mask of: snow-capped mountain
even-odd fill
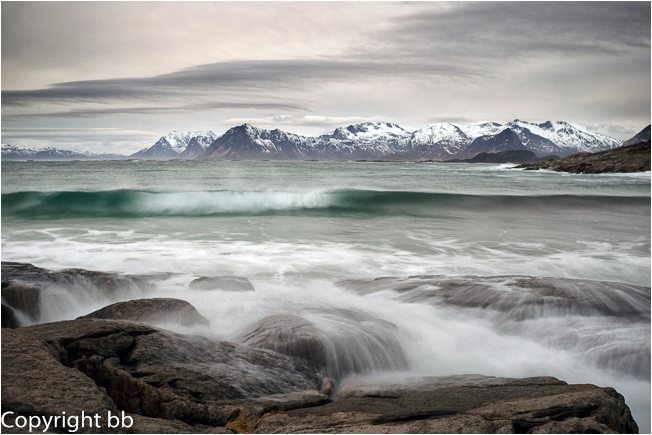
[[[179,158],[189,159],[193,159],[204,153],[211,144],[218,136],[211,131],[202,134],[196,135],[190,139],[185,149],[179,154]]]
[[[212,143],[205,153],[198,157],[202,159],[319,159],[323,160],[342,159],[357,159],[376,158],[388,154],[406,150],[412,134],[397,125],[386,123],[363,123],[337,129],[332,133],[316,137],[307,137],[284,132],[277,129],[271,131],[257,128],[247,124],[232,128]]]
[[[583,127],[560,121],[535,124],[519,120],[515,120],[507,124],[501,124],[493,122],[487,122],[479,124],[460,124],[444,123],[432,124],[414,132],[410,141],[410,149],[419,151],[422,158],[441,160],[457,158],[469,158],[480,152],[495,152],[496,141],[504,140],[505,137],[498,138],[505,130],[511,130],[518,138],[518,143],[511,138],[504,144],[511,143],[514,150],[521,149],[526,149],[533,152],[538,156],[552,155],[565,156],[580,151],[594,152],[617,147],[623,144],[620,140],[592,132]],[[471,144],[480,138],[485,138],[471,149]],[[486,144],[480,147],[480,143]]]
[[[396,124],[386,123],[375,123],[368,122],[348,126],[344,128],[337,128],[333,133],[320,136],[316,138],[309,138],[306,151],[315,159],[362,159],[377,158],[388,154],[406,151],[409,147],[411,133]]]
[[[430,158],[443,159],[450,159],[462,152],[472,142],[474,138],[466,134],[459,126],[449,123],[439,123],[430,125],[413,133],[410,140],[410,148],[413,149],[421,148],[423,150],[429,150]]]
[[[62,160],[85,159],[95,159],[99,160],[114,159],[121,159],[126,157],[118,154],[103,154],[85,151],[61,149],[62,148],[48,147],[36,149],[24,147],[20,145],[10,144],[2,144],[1,149],[2,160]]]
[[[563,150],[566,154],[570,154],[581,151],[596,152],[618,147],[622,145],[622,141],[598,133],[592,132],[584,127],[561,121],[552,122],[548,121],[540,124],[536,124],[516,119],[507,125],[511,128],[527,129],[533,134],[547,139]]]
[[[211,131],[184,132],[174,131],[162,137],[151,147],[139,151],[129,157],[136,158],[161,159],[180,158],[182,153],[186,150],[192,139],[196,137],[201,138],[196,141],[198,145],[206,143],[211,143],[217,136]]]

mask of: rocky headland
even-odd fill
[[[555,171],[586,174],[617,173],[625,173],[649,171],[651,167],[650,146],[650,139],[644,142],[595,153],[581,152],[556,160],[552,160],[536,163],[526,163],[515,167],[515,169],[535,170],[544,169]]]
[[[160,326],[171,323],[202,328],[209,322],[190,303],[176,299],[140,298],[111,304],[74,320],[38,323],[50,287],[65,288],[65,281],[74,293],[80,280],[97,291],[125,291],[120,285],[130,280],[144,292],[152,292],[145,278],[72,269],[56,272],[21,263],[3,263],[2,393],[3,433],[28,433],[22,422],[60,416],[98,415],[97,421],[73,431],[77,433],[637,433],[638,428],[623,397],[612,388],[584,384],[573,385],[549,376],[517,379],[475,375],[420,377],[410,374],[392,323],[345,310],[337,313],[357,328],[355,334],[363,334],[369,347],[359,353],[370,355],[363,365],[347,352],[356,352],[345,336],[327,337],[307,319],[293,315],[274,315],[255,322],[233,342],[211,340],[199,335],[179,334]],[[366,292],[389,285],[392,280],[344,282],[355,291]],[[407,296],[415,297],[423,280],[444,280],[440,277],[421,277],[399,282]],[[540,289],[541,298],[571,289],[555,290],[550,282],[534,281],[528,284]],[[112,427],[110,416],[118,415],[129,425]],[[458,301],[455,283],[449,280],[451,304]],[[71,427],[50,427],[49,433],[67,433]],[[5,323],[5,308],[20,314]],[[500,305],[498,293],[484,303]],[[26,318],[36,325],[20,326]],[[637,289],[618,289],[637,295]]]

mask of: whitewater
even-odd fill
[[[551,375],[571,383],[589,383],[616,388],[624,396],[642,433],[650,432],[650,174],[580,175],[514,170],[511,165],[427,164],[351,162],[194,162],[119,161],[111,162],[2,162],[2,260],[28,263],[54,270],[74,268],[148,276],[156,287],[155,295],[132,294],[125,298],[173,297],[189,301],[211,322],[210,327],[169,325],[169,329],[220,340],[245,342],[244,332],[252,324],[274,314],[294,314],[314,324],[331,343],[333,377],[477,374],[512,377]],[[41,322],[75,318],[114,302],[103,294],[45,295]],[[189,289],[189,283],[200,276],[245,276],[253,285],[255,292],[205,291]]]

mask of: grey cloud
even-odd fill
[[[438,56],[455,61],[472,58],[478,61],[491,61],[545,55],[602,55],[611,56],[623,54],[634,49],[650,49],[650,4],[646,2],[487,2],[479,3],[463,2],[443,12],[439,9],[396,18],[395,26],[387,36],[384,51],[392,53],[396,49],[407,50],[407,56]]]
[[[42,103],[85,102],[101,102],[107,100],[132,100],[137,101],[163,99],[200,93],[212,92],[217,98],[222,93],[236,92],[241,95],[256,94],[262,91],[278,94],[282,91],[308,87],[318,87],[325,82],[354,79],[367,79],[383,76],[412,75],[416,74],[455,75],[469,75],[476,74],[470,68],[456,67],[443,63],[413,63],[409,62],[395,63],[332,59],[300,59],[298,60],[225,62],[194,67],[168,74],[145,78],[127,78],[59,83],[45,89],[12,91],[2,91],[2,105],[6,107],[21,107]]]
[[[294,104],[274,103],[253,103],[211,103],[166,107],[120,107],[101,109],[78,109],[66,111],[7,115],[2,116],[3,121],[18,121],[32,119],[61,118],[92,118],[117,115],[137,115],[193,113],[192,112],[231,109],[251,109],[295,111],[303,111],[308,109],[304,106]]]

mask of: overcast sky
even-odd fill
[[[149,146],[170,131],[211,130],[219,134],[241,123],[314,136],[356,122],[375,121],[394,122],[411,131],[435,122],[508,122],[516,118],[533,122],[564,120],[625,140],[650,123],[650,2],[510,2],[462,3],[363,2],[2,2],[2,142],[34,147],[51,146],[128,154]]]

